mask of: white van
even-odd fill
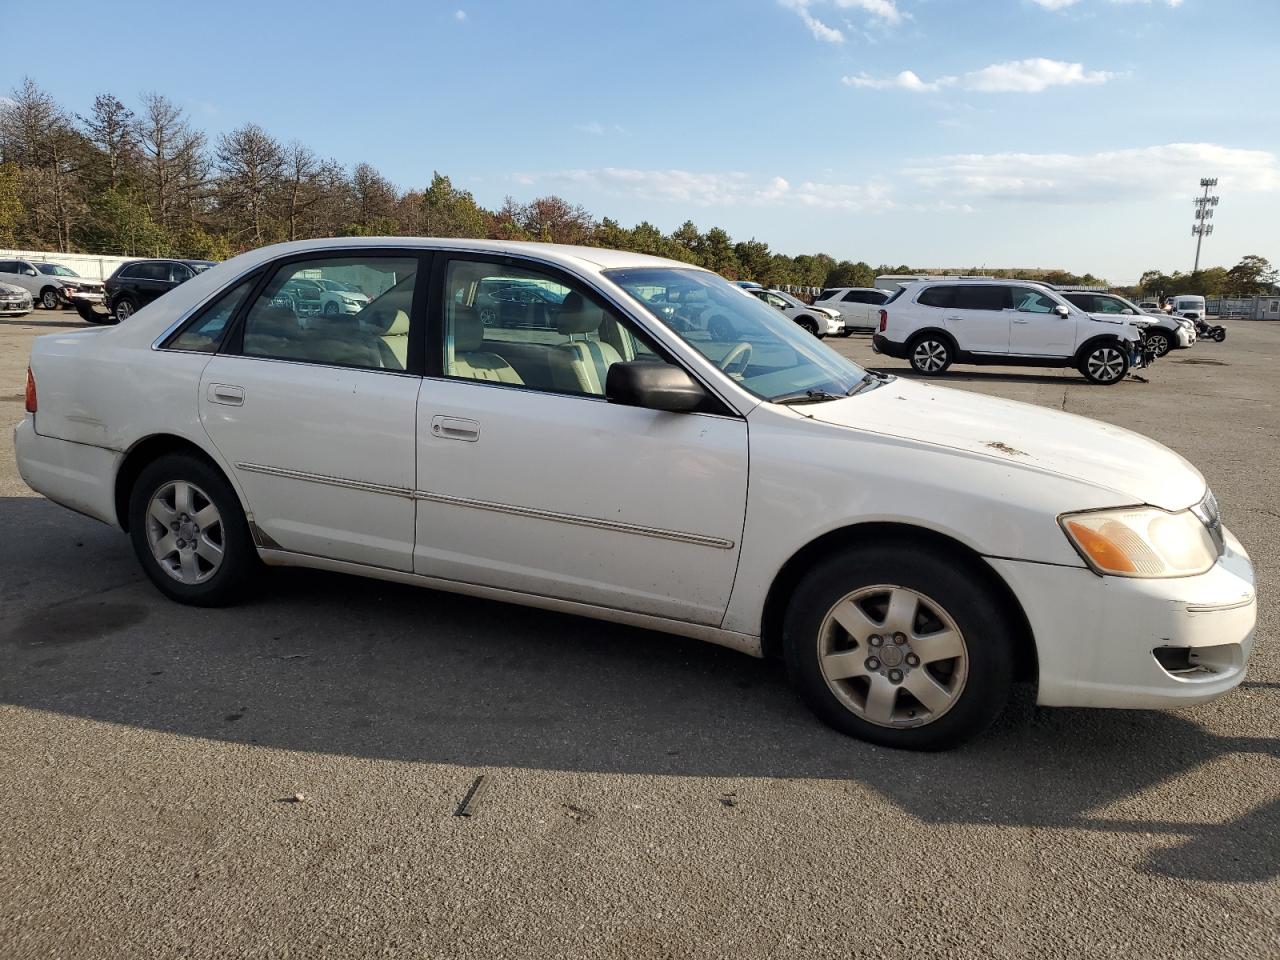
[[[1204,296],[1192,295],[1178,295],[1173,298],[1171,311],[1175,316],[1185,317],[1194,321],[1204,321],[1206,314],[1206,302]]]

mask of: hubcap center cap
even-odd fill
[[[897,667],[903,662],[904,654],[901,648],[894,644],[886,644],[880,649],[879,656],[883,664],[889,667]]]
[[[195,538],[195,524],[189,520],[180,524],[178,535],[179,538],[185,541],[193,541]]]

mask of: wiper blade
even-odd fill
[[[840,396],[821,390],[811,390],[804,391],[773,398],[770,402],[782,405],[793,405],[831,401],[844,398]]]

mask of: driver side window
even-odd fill
[[[445,332],[443,367],[446,376],[551,392],[604,397],[609,368],[615,363],[637,360],[661,361],[637,333],[587,287],[537,270],[498,261],[454,258],[446,267],[443,306]]]
[[[1044,314],[1052,313],[1057,305],[1053,300],[1039,292],[1028,288],[1010,288],[1012,307],[1021,312]]]

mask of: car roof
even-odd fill
[[[325,238],[281,243],[256,249],[236,258],[246,264],[264,262],[292,254],[333,249],[383,248],[392,247],[424,250],[443,249],[500,255],[526,254],[567,268],[594,273],[617,268],[657,267],[676,268],[706,272],[703,268],[684,262],[637,253],[594,247],[537,242],[452,238],[396,237],[384,236]]]

